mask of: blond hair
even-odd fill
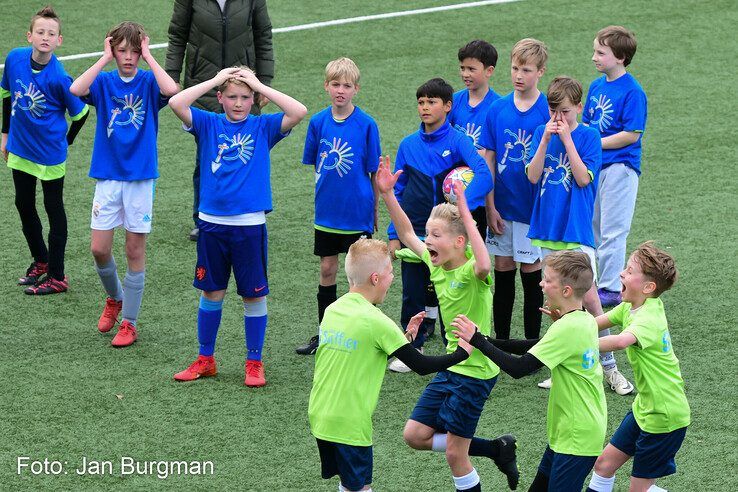
[[[228,79],[220,85],[217,89],[218,91],[223,92],[231,85],[246,87],[254,91],[248,84],[234,77]],[[232,67],[240,70],[252,72],[250,73],[256,73],[252,69],[246,66],[240,65]]]
[[[442,203],[433,207],[428,220],[439,220],[446,223],[449,232],[455,236],[463,236],[468,240],[468,236],[461,217],[457,206],[449,203]]]
[[[514,46],[511,52],[511,61],[517,61],[521,64],[535,64],[538,70],[543,69],[546,65],[548,57],[547,46],[542,42],[532,38],[526,38],[517,42]]]
[[[577,105],[581,103],[583,91],[581,83],[571,77],[565,76],[558,76],[551,81],[548,88],[547,97],[550,109],[556,109],[568,99],[572,104]]]
[[[633,32],[622,26],[609,26],[599,31],[596,36],[596,41],[601,45],[610,47],[615,57],[619,59],[623,59],[624,66],[627,67],[630,63],[637,50],[637,43],[636,38]]]
[[[655,283],[656,287],[653,297],[657,297],[672,287],[678,278],[678,272],[676,268],[674,258],[667,252],[656,247],[652,241],[648,241],[643,243],[632,253],[632,257],[639,265],[644,275]]]
[[[326,65],[325,72],[325,82],[327,83],[334,80],[341,81],[345,81],[357,85],[360,79],[360,70],[353,60],[346,57],[342,57],[331,61]]]
[[[583,298],[586,292],[592,287],[593,281],[593,271],[589,256],[582,252],[571,250],[561,250],[553,253],[545,257],[543,261],[544,265],[558,274],[562,287],[568,285],[573,289],[575,298]]]
[[[359,286],[368,283],[370,276],[374,273],[378,273],[392,263],[391,260],[387,243],[380,240],[361,238],[352,244],[349,249],[345,259],[345,269],[350,287]]]
[[[58,24],[59,32],[58,34],[61,34],[61,21],[59,17],[56,13],[51,5],[46,5],[33,16],[30,23],[29,31],[33,31],[34,25],[37,20],[42,19],[47,19],[55,21]]]

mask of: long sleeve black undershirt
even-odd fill
[[[517,341],[505,340],[494,340],[494,344],[479,332],[476,332],[470,341],[470,343],[501,368],[500,369],[516,379],[530,374],[543,367],[543,363],[533,355],[526,351],[534,345],[537,340],[521,340]],[[519,357],[510,354],[496,346],[498,342],[502,345],[518,351],[522,350],[524,346],[527,346],[523,355]]]
[[[12,105],[10,94],[5,97],[3,97],[2,104],[2,122],[1,133],[5,134],[9,133],[10,121]]]
[[[424,375],[440,371],[459,363],[468,358],[469,354],[461,348],[457,347],[456,351],[450,354],[439,356],[426,356],[417,351],[410,343],[402,346],[390,355],[395,357],[401,361],[413,371],[421,375]]]
[[[90,113],[88,112],[77,120],[73,121],[72,122],[68,131],[66,138],[68,145],[72,145],[78,133],[85,123],[86,120]]]

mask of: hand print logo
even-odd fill
[[[481,135],[482,129],[482,125],[476,125],[472,122],[468,122],[465,127],[459,125],[455,125],[455,128],[464,133],[473,141],[475,148],[479,149],[483,148],[479,144],[479,139]]]
[[[545,192],[546,184],[557,185],[562,184],[566,192],[569,192],[571,188],[572,174],[568,156],[566,153],[560,153],[558,158],[546,153],[546,160],[551,160],[555,162],[556,166],[549,165],[544,168],[544,177],[542,182],[540,196]]]
[[[16,107],[24,111],[28,111],[34,117],[39,117],[45,112],[46,106],[46,102],[45,95],[38,89],[34,86],[33,82],[30,82],[27,87],[20,79],[16,79],[16,83],[20,85],[23,91],[18,90],[14,92],[14,98],[11,107],[11,116],[15,116]]]
[[[145,111],[143,108],[143,99],[133,94],[129,94],[121,98],[112,95],[113,101],[122,107],[116,107],[111,110],[111,116],[107,128],[107,134],[109,138],[115,129],[114,125],[122,126],[133,125],[137,131],[142,124]]]
[[[512,140],[505,143],[505,152],[502,159],[498,164],[498,170],[500,174],[505,170],[508,165],[506,162],[508,159],[512,162],[522,162],[525,164],[528,159],[529,152],[532,138],[532,134],[528,134],[525,130],[519,128],[516,134],[511,130],[505,129],[504,134],[512,137]],[[518,149],[513,152],[512,153],[513,149]]]
[[[254,147],[254,141],[250,134],[244,135],[237,133],[231,137],[225,134],[221,134],[217,137],[226,141],[218,145],[219,150],[215,160],[211,162],[211,169],[214,174],[220,168],[225,161],[231,161],[240,160],[245,166],[253,155]]]
[[[614,112],[611,101],[603,94],[601,94],[597,97],[591,95],[590,100],[594,105],[589,108],[590,124],[592,126],[597,125],[600,132],[602,132],[609,128],[613,120],[612,113]]]
[[[341,178],[350,171],[353,160],[349,159],[355,155],[351,152],[352,148],[349,143],[338,138],[334,137],[331,142],[326,139],[320,139],[320,144],[325,144],[329,148],[320,152],[320,161],[316,171],[316,182],[319,177],[322,169],[329,170],[335,169]]]

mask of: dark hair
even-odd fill
[[[56,21],[59,27],[59,34],[61,34],[61,21],[59,17],[56,13],[51,5],[47,5],[40,10],[32,17],[29,30],[33,32],[33,27],[36,21],[36,20],[44,18]]]
[[[479,60],[485,68],[492,66],[493,67],[497,65],[498,55],[497,51],[493,45],[483,40],[473,40],[458,50],[458,59],[461,63],[464,59],[471,58]]]
[[[126,41],[128,47],[129,47],[136,51],[141,51],[141,44],[146,34],[142,25],[136,22],[124,21],[115,26],[107,33],[107,37],[111,37],[110,45],[113,50],[124,41]]]
[[[636,52],[637,46],[637,42],[634,33],[623,26],[608,26],[597,33],[596,39],[599,44],[610,47],[614,56],[618,59],[624,59],[623,64],[627,68]]]
[[[445,103],[453,101],[453,87],[441,78],[433,78],[420,86],[416,92],[416,100],[422,97],[435,98],[440,98]]]
[[[582,99],[582,95],[583,91],[581,83],[571,77],[563,76],[558,76],[553,79],[549,85],[547,93],[547,97],[550,109],[557,109],[567,98],[572,104],[576,105],[580,103]]]

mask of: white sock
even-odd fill
[[[668,492],[667,490],[660,487],[655,484],[653,484],[648,490],[647,488],[647,492]]]
[[[466,490],[471,488],[477,485],[480,481],[477,471],[473,468],[471,472],[465,476],[459,477],[454,476],[453,479],[455,486],[457,490]]]
[[[432,440],[432,451],[439,452],[445,452],[447,445],[447,433],[434,433]]]
[[[615,479],[615,475],[609,478],[600,476],[595,472],[593,472],[589,486],[589,488],[597,492],[610,492],[613,490]]]

